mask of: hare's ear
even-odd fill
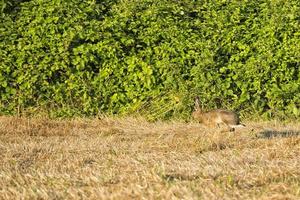
[[[200,110],[199,99],[199,98],[197,95],[195,98],[195,102],[194,109],[195,111]]]

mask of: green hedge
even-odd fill
[[[269,117],[299,117],[300,97],[300,0],[262,0],[254,1],[246,0],[188,1],[164,0],[160,1],[150,0],[105,0],[101,1],[89,0],[85,1],[75,0],[35,0],[27,1],[17,0],[11,1],[3,0],[0,5],[2,11],[0,25],[0,113],[14,114],[39,109],[56,116],[93,115],[100,113],[116,113],[120,114],[139,113],[152,119],[174,117],[188,118],[192,108],[194,95],[200,96],[204,109],[222,107],[238,110],[244,115],[262,114]]]

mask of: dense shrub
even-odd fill
[[[80,115],[93,115],[99,113],[127,113],[138,112],[154,119],[173,116],[187,117],[192,109],[193,96],[199,95],[205,108],[225,107],[238,110],[247,115],[255,113],[271,116],[299,116],[300,98],[300,49],[300,3],[296,0],[222,1],[205,1],[145,0],[141,1],[135,0],[128,1],[107,0],[101,1],[57,0],[3,1],[0,5],[2,11],[0,29],[0,112],[5,113],[13,113],[39,108],[59,116]]]

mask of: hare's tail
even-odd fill
[[[240,128],[247,127],[243,124],[240,124],[236,125],[230,125],[231,128]]]

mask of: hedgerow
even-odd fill
[[[296,0],[265,0],[251,1],[247,0],[189,1],[164,0],[160,1],[148,0],[107,0],[101,1],[89,0],[85,1],[73,0],[38,0],[24,1],[18,0],[10,1],[4,0],[0,5],[2,9],[0,28],[0,113],[14,114],[30,110],[43,109],[56,116],[93,115],[99,113],[113,113],[120,114],[139,113],[153,119],[176,116],[186,118],[191,111],[194,95],[200,96],[204,108],[223,107],[240,111],[243,115],[262,114],[267,117],[299,117],[300,97],[300,2]]]

